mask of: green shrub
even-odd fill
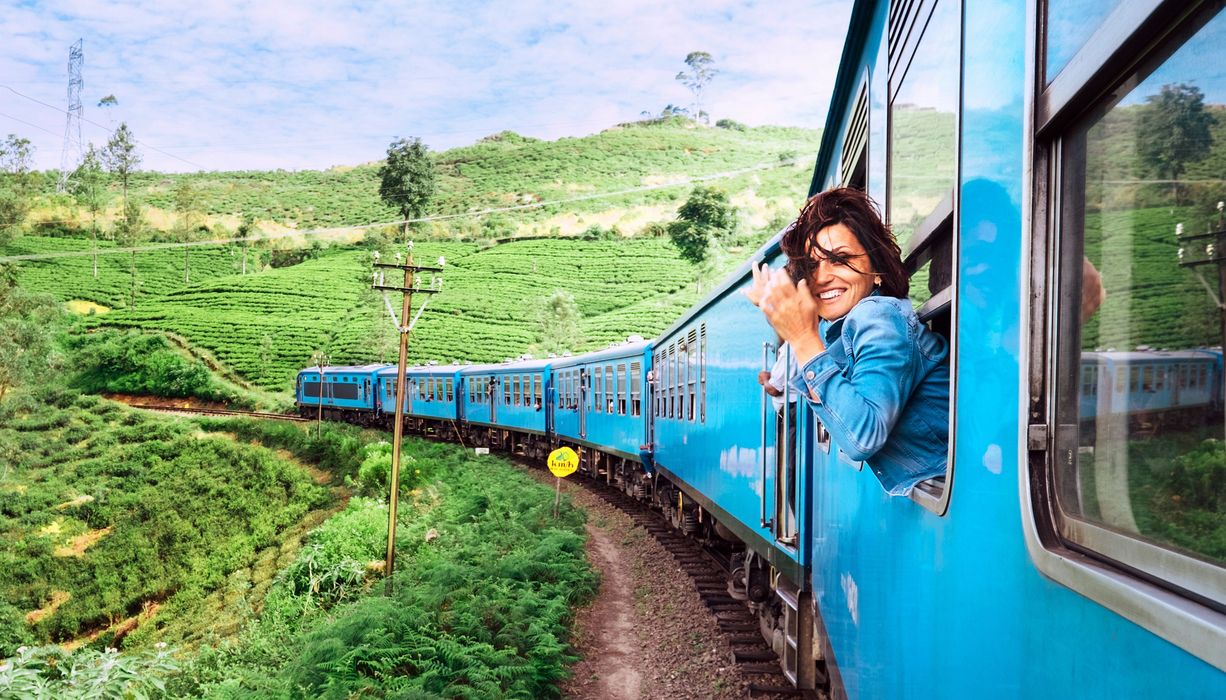
[[[1202,509],[1221,514],[1226,512],[1226,446],[1220,440],[1206,440],[1200,447],[1173,460],[1171,468],[1166,474],[1165,485],[1170,495],[1176,496],[1183,508]]]

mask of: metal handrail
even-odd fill
[[[761,408],[760,412],[761,424],[760,441],[761,481],[760,516],[760,527],[773,529],[773,518],[768,520],[766,516],[767,510],[767,456],[766,452],[767,434],[767,425],[768,419],[767,415],[768,401],[767,394],[764,389],[761,393]],[[768,357],[772,344],[768,342],[763,342],[762,355],[762,371],[769,371]]]

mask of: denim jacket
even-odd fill
[[[818,326],[827,347],[792,377],[791,384],[805,399],[831,435],[833,443],[852,459],[865,461],[890,495],[907,495],[917,482],[946,473],[949,423],[949,377],[947,341],[921,324],[908,300],[874,294],[859,301],[846,316],[833,322],[822,320]]]

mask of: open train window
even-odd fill
[[[641,401],[642,365],[638,361],[630,363],[629,372],[630,406],[631,415],[636,417],[641,415]]]
[[[1050,294],[1044,311],[1052,336],[1034,364],[1035,387],[1047,386],[1046,422],[1031,427],[1034,521],[1048,527],[1043,545],[1077,557],[1036,558],[1050,575],[1173,642],[1221,666],[1225,661],[1226,613],[1226,496],[1203,481],[1226,473],[1221,351],[1226,325],[1217,305],[1226,289],[1226,217],[1220,211],[1222,169],[1217,159],[1226,138],[1226,65],[1220,60],[1226,25],[1222,2],[1122,3],[1105,15],[1086,18],[1094,37],[1112,37],[1108,46],[1091,37],[1036,96],[1036,177],[1045,196],[1036,202],[1036,246],[1045,240]],[[1091,407],[1078,400],[1070,371],[1089,353],[1111,355],[1118,364],[1114,396]],[[1210,359],[1205,392],[1178,391],[1189,383],[1182,365],[1168,383],[1165,360],[1169,355]],[[1049,21],[1059,12],[1054,2],[1048,12],[1047,54],[1050,63],[1054,42],[1063,41]],[[1114,572],[1110,577],[1086,574],[1100,570]]]
[[[911,276],[910,298],[922,323],[952,342],[955,259],[961,77],[961,3],[956,0],[922,0],[918,2],[891,2],[889,18],[888,146],[886,215],[903,252],[905,266]],[[945,475],[919,483],[911,498],[938,515],[946,512],[949,500],[948,486],[953,466],[953,390],[951,386],[950,450]]]

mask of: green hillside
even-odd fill
[[[431,206],[431,214],[444,215],[537,202],[548,202],[672,182],[815,155],[821,131],[795,128],[763,127],[741,130],[701,127],[681,118],[661,122],[619,126],[587,137],[542,141],[504,131],[472,145],[436,153],[440,188]],[[350,167],[336,167],[326,171],[246,171],[175,174],[136,172],[132,182],[133,197],[167,214],[152,217],[159,228],[170,228],[175,188],[185,181],[198,191],[203,211],[232,230],[243,216],[251,216],[269,227],[311,228],[395,221],[399,215],[378,198],[378,162]],[[504,235],[514,234],[517,221],[545,222],[560,213],[590,213],[620,208],[666,204],[674,207],[689,191],[681,186],[602,199],[578,201],[485,220],[462,219],[449,222],[437,232]],[[751,189],[761,198],[792,197],[804,193],[809,165],[804,165],[797,179],[796,168],[775,168],[748,174],[722,182],[729,192]],[[73,212],[48,205],[40,214],[42,219],[59,220]],[[553,224],[545,224],[542,233],[548,233]]]
[[[572,293],[580,309],[580,334],[568,341],[572,351],[598,348],[636,333],[648,337],[661,331],[697,299],[697,269],[682,260],[660,232],[692,188],[692,178],[753,169],[709,182],[727,193],[737,209],[737,228],[722,242],[731,254],[702,273],[711,278],[735,263],[798,211],[809,183],[810,167],[797,159],[816,152],[820,131],[785,128],[726,129],[701,127],[679,119],[616,127],[588,137],[541,141],[506,132],[436,155],[441,188],[431,205],[432,213],[443,215],[663,185],[667,187],[517,211],[435,221],[412,232],[422,261],[446,255],[445,289],[430,300],[410,343],[412,361],[496,361],[534,351],[541,334],[537,308],[556,289]],[[254,217],[260,230],[247,252],[247,274],[241,274],[244,249],[235,244],[141,250],[135,257],[135,281],[130,271],[133,257],[115,250],[104,215],[97,278],[89,254],[18,262],[17,277],[23,288],[50,293],[87,317],[85,324],[166,332],[217,359],[222,367],[263,388],[282,392],[317,350],[328,353],[333,364],[394,361],[398,342],[381,297],[370,290],[370,250],[400,236],[392,229],[352,231],[348,237],[295,235],[293,229],[396,220],[396,214],[378,199],[377,163],[322,172],[139,173],[131,192],[145,207],[146,241],[183,241],[173,210],[173,191],[186,180],[198,190],[210,231],[194,231],[191,238],[228,237],[242,217]],[[0,257],[91,251],[89,236],[80,213],[62,195],[43,194],[27,233],[0,248]]]

